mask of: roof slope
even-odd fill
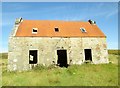
[[[35,36],[36,37],[105,37],[104,33],[96,26],[98,25],[93,25],[88,22],[72,21],[58,21],[42,20],[23,20],[20,24],[16,33],[16,36],[27,37]],[[34,28],[38,28],[37,34],[32,34],[32,29]],[[87,32],[86,33],[82,33],[80,29],[81,27],[82,29],[82,27],[86,29]],[[59,28],[59,32],[55,32],[54,28],[57,27]]]

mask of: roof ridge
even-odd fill
[[[77,21],[73,20],[30,20],[24,19],[24,21],[51,21],[64,22],[87,22],[88,24],[88,21],[81,21],[75,20]]]

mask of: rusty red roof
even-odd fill
[[[31,36],[35,37],[33,36],[38,37],[106,37],[102,31],[96,26],[98,25],[93,25],[88,22],[72,21],[64,21],[48,20],[23,20],[20,24],[17,31],[15,36],[24,37],[31,37]],[[36,34],[32,33],[33,28],[37,28],[37,32]],[[86,31],[84,34],[80,29],[80,28],[84,28]],[[57,32],[55,32],[55,28],[58,28],[59,31]]]

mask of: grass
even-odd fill
[[[117,51],[113,51],[113,53],[110,51],[109,56],[109,60],[113,63],[107,64],[97,64],[99,65],[92,64],[74,65],[70,66],[67,68],[61,68],[52,66],[46,67],[41,66],[41,65],[29,71],[17,72],[7,72],[6,68],[7,58],[4,57],[8,57],[7,56],[3,56],[4,58],[2,58],[3,62],[1,63],[4,63],[2,67],[3,71],[2,72],[2,85],[5,86],[117,86],[118,84],[118,56],[120,55],[116,54],[113,54]],[[3,54],[6,55],[8,54]],[[1,58],[0,60],[1,62]]]
[[[57,68],[49,69],[33,70],[25,72],[8,72],[4,71],[3,74],[3,85],[8,86],[27,86],[25,85],[34,86],[40,86],[38,85],[45,86],[102,86],[113,86],[117,85],[118,80],[117,73],[117,66],[113,64],[95,65],[87,64],[85,64],[80,66],[78,65],[70,66],[70,67],[66,69],[67,68]]]
[[[2,55],[2,59],[7,59],[8,57],[8,53],[2,53],[1,57]]]
[[[108,52],[109,54],[120,55],[120,50],[108,50]]]

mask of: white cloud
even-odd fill
[[[108,18],[115,15],[116,14],[118,14],[118,9],[117,9],[113,11],[108,13],[108,15],[106,17]]]

